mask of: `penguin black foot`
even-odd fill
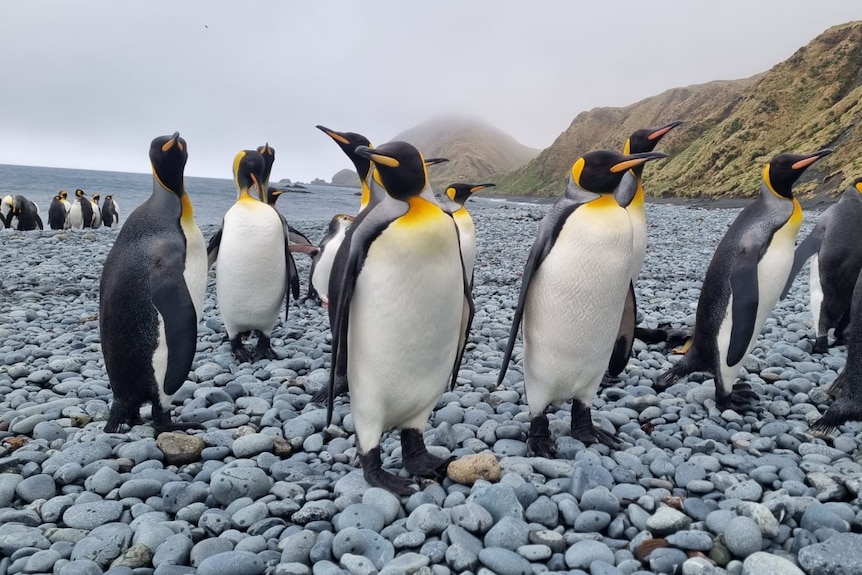
[[[421,432],[414,429],[404,429],[401,433],[403,467],[411,474],[420,477],[441,480],[446,477],[447,466],[455,457],[441,458],[430,454],[427,450]]]
[[[246,348],[242,342],[241,334],[230,340],[231,347],[231,351],[234,356],[240,363],[249,362],[253,361],[253,354]]]
[[[822,335],[817,337],[813,345],[812,349],[812,353],[817,353],[821,354],[828,353],[828,336]]]
[[[634,333],[634,337],[647,344],[654,344],[666,342],[668,338],[668,332],[664,329],[659,328],[655,329],[636,327]]]
[[[115,399],[111,406],[110,412],[104,428],[104,433],[117,433],[125,425],[133,426],[144,423],[140,416],[139,408]]]
[[[616,448],[621,445],[620,441],[613,435],[606,432],[594,426],[591,419],[590,408],[577,400],[573,400],[572,415],[572,428],[571,433],[572,437],[579,440],[588,445],[596,443],[600,443],[611,448]]]
[[[833,383],[830,387],[828,391],[829,395],[833,398],[837,398],[840,394],[842,389],[846,386],[846,378],[839,376]]]
[[[528,452],[534,456],[549,458],[554,458],[556,454],[556,449],[554,441],[550,438],[549,424],[547,416],[543,414],[535,417],[531,421],[531,426],[529,436],[527,440]]]
[[[716,406],[721,410],[730,409],[739,413],[746,413],[748,412],[759,413],[763,410],[760,404],[760,397],[751,387],[748,383],[741,382],[734,385],[730,394],[726,395],[716,394]]]
[[[363,475],[366,482],[373,487],[379,487],[397,495],[403,495],[408,496],[415,492],[413,488],[414,482],[393,475],[383,470],[380,448],[379,445],[367,453],[359,455],[360,463],[363,470]]]
[[[268,359],[273,360],[277,359],[277,355],[271,346],[271,342],[270,338],[261,333],[258,335],[258,342],[256,348],[257,356],[262,359]]]
[[[674,353],[683,354],[687,351],[690,346],[692,335],[691,331],[686,329],[675,329],[666,331],[666,347],[674,351]]]
[[[172,421],[169,410],[161,410],[154,406],[153,411],[153,427],[157,433],[178,431],[199,430],[205,429],[201,424],[189,422],[179,423]]]

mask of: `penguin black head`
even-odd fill
[[[275,200],[270,201],[268,196],[269,188],[268,183],[270,178],[271,172],[275,157],[275,150],[267,143],[263,146],[258,147],[257,151],[263,156],[265,164],[264,179],[262,182],[261,189],[264,192],[260,199],[270,205],[274,204]]]
[[[163,188],[177,195],[184,194],[183,178],[184,168],[188,158],[188,154],[186,141],[180,137],[179,131],[170,136],[160,136],[154,139],[151,143],[149,155],[154,175]]]
[[[450,185],[446,190],[447,197],[457,203],[463,206],[471,194],[486,188],[496,186],[493,183],[477,184],[456,183]]]
[[[68,194],[67,194],[66,190],[62,190],[58,193],[62,200],[68,199],[67,198]]]
[[[808,167],[819,159],[833,153],[831,149],[825,148],[810,154],[781,154],[773,158],[764,168],[763,177],[764,182],[770,191],[777,196],[789,199],[793,197],[791,187]]]
[[[112,201],[112,195],[107,195],[104,200],[104,202],[107,202]]]
[[[640,129],[633,132],[626,142],[623,154],[630,154],[646,152],[651,152],[662,138],[674,128],[682,124],[682,121],[675,121],[657,128],[652,128]]]
[[[235,183],[240,194],[247,193],[250,195],[250,191],[253,187],[258,193],[258,197],[265,197],[260,192],[264,183],[264,178],[266,166],[265,160],[263,155],[255,150],[242,150],[235,157],[233,165],[233,170]]]
[[[646,152],[627,155],[608,150],[590,151],[576,160],[571,171],[572,178],[579,187],[590,192],[603,194],[612,193],[619,184],[626,171],[641,165],[648,161],[667,157],[667,155],[660,152]]]
[[[427,173],[424,159],[419,151],[411,144],[401,141],[393,141],[376,148],[372,148],[365,146],[358,146],[355,150],[356,154],[369,160],[374,163],[382,185],[391,196],[397,199],[405,201],[420,194],[427,184]]]
[[[267,189],[267,197],[266,195],[268,205],[275,206],[278,199],[284,192],[284,190],[270,186]]]
[[[367,177],[371,166],[371,162],[367,158],[360,156],[355,153],[356,148],[360,146],[373,147],[368,139],[363,135],[351,132],[338,132],[321,125],[317,125],[316,127],[332,138],[353,163],[360,179],[364,181]]]
[[[86,194],[85,193],[82,189],[76,189],[75,194],[76,198],[80,198],[85,197]]]
[[[53,201],[62,201],[62,199],[60,195],[56,195],[53,197]]]
[[[98,202],[101,196],[97,193],[93,193],[95,194],[92,194],[91,198],[93,202]]]

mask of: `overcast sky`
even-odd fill
[[[416,1],[237,0],[1,0],[0,11],[0,163],[148,172],[148,144],[153,137],[179,130],[190,146],[187,175],[230,178],[234,153],[269,142],[278,152],[273,177],[305,181],[351,166],[338,147],[314,125],[362,133],[379,145],[402,131],[437,115],[476,115],[532,147],[547,148],[579,112],[598,106],[624,106],[667,89],[719,79],[744,78],[771,68],[828,27],[862,17],[860,0],[659,0],[573,1],[446,0]]]

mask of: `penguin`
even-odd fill
[[[627,365],[635,337],[650,343],[656,343],[667,340],[667,333],[663,330],[653,330],[636,327],[637,309],[635,291],[635,285],[640,274],[646,254],[647,238],[647,227],[645,209],[645,194],[642,183],[644,165],[639,165],[626,173],[614,194],[617,203],[627,211],[632,222],[633,240],[632,283],[627,294],[618,336],[609,364],[608,373],[612,376],[618,376]],[[640,129],[631,134],[624,144],[623,154],[629,154],[653,151],[661,139],[673,129],[682,124],[682,121],[675,121],[657,128]]]
[[[503,384],[519,330],[523,321],[523,357],[524,383],[531,421],[528,445],[532,453],[549,458],[556,452],[545,410],[550,405],[572,400],[571,435],[585,443],[599,442],[611,446],[616,445],[616,437],[593,426],[590,414],[590,403],[595,396],[612,352],[626,293],[631,282],[632,258],[632,227],[629,215],[614,199],[613,193],[627,171],[648,161],[667,157],[659,152],[624,155],[615,151],[599,150],[586,153],[573,163],[564,196],[552,206],[543,219],[523,272],[520,293],[497,385]]]
[[[0,202],[0,219],[3,223],[4,227],[12,229],[12,222],[14,207],[14,197],[10,195],[5,195]]]
[[[30,199],[23,196],[15,196],[15,205],[12,212],[18,220],[18,224],[17,229],[24,231],[36,230],[37,229],[41,230],[45,229],[39,209],[38,205]]]
[[[236,155],[233,165],[234,178],[238,193],[237,201],[225,214],[222,227],[209,243],[208,251],[210,260],[215,253],[217,300],[234,356],[241,362],[252,361],[253,355],[243,344],[242,338],[254,330],[258,331],[257,352],[261,358],[276,359],[270,340],[283,301],[287,310],[291,290],[298,297],[298,283],[291,273],[292,258],[289,249],[285,224],[280,214],[258,198],[267,196],[262,190],[267,176],[264,156],[255,150],[243,150]]]
[[[741,211],[719,244],[707,269],[699,298],[690,348],[686,354],[653,385],[659,392],[693,372],[708,372],[714,376],[718,409],[757,410],[758,396],[747,383],[734,383],[743,360],[755,345],[762,326],[774,307],[789,276],[793,262],[796,236],[802,221],[802,209],[792,192],[792,186],[809,166],[833,151],[827,148],[809,154],[781,154],[773,158],[764,168],[759,197]]]
[[[328,291],[331,270],[337,251],[355,218],[349,215],[337,214],[330,221],[328,229],[313,255],[309,275],[309,285],[306,299],[311,299],[325,307],[329,306]]]
[[[91,223],[91,227],[95,229],[100,227],[102,223],[101,209],[98,202],[101,196],[97,193],[94,193],[91,198],[92,218]]]
[[[201,316],[207,281],[206,249],[203,236],[194,220],[192,205],[183,185],[184,168],[188,157],[187,142],[175,132],[172,136],[159,136],[152,141],[149,152],[153,175],[153,191],[150,197],[130,214],[106,258],[101,276],[99,322],[101,346],[113,395],[113,400],[105,427],[105,432],[118,432],[124,424],[133,425],[140,422],[139,409],[146,402],[152,403],[152,422],[157,431],[195,426],[173,424],[170,417],[171,398],[186,380],[196,351],[198,324]]]
[[[90,201],[86,199],[86,195],[83,190],[77,189],[75,193],[75,199],[72,203],[69,214],[69,218],[72,229],[79,229],[92,227],[92,207]]]
[[[103,201],[101,209],[102,220],[105,227],[114,227],[119,225],[119,208],[117,203],[114,199],[112,195],[107,195]]]
[[[862,306],[862,273],[856,279],[851,301],[850,319],[847,334],[847,356],[845,366],[832,385],[829,391],[835,398],[823,416],[811,425],[811,430],[815,435],[824,436],[841,425],[849,421],[862,421]]]
[[[486,188],[496,186],[492,183],[477,184],[455,183],[447,187],[445,191],[446,199],[455,204],[450,210],[458,228],[462,255],[465,272],[471,286],[473,285],[475,259],[476,253],[476,239],[475,226],[471,216],[466,208],[465,204],[472,194]]]
[[[786,296],[796,276],[807,260],[811,257],[810,284],[810,298],[817,336],[813,348],[814,353],[826,353],[828,349],[828,331],[834,327],[835,345],[843,345],[843,333],[851,319],[849,312],[857,277],[862,269],[862,228],[858,227],[862,219],[862,178],[857,178],[846,188],[838,202],[832,205],[821,214],[813,230],[795,250],[793,266],[782,297]]]
[[[22,195],[6,196],[3,200],[4,208],[8,208],[8,212],[5,223],[6,227],[21,231],[44,230],[43,223],[40,216],[40,211],[38,205]],[[11,202],[7,201],[11,198]]]
[[[404,470],[417,477],[439,477],[444,474],[450,460],[433,456],[426,449],[422,434],[431,413],[446,388],[451,373],[458,370],[459,342],[464,336],[462,313],[470,291],[461,260],[457,228],[452,217],[435,202],[427,200],[427,171],[420,151],[406,142],[393,141],[376,148],[358,146],[355,153],[373,162],[387,196],[360,213],[351,227],[351,239],[340,244],[330,279],[330,293],[339,299],[329,308],[336,310],[332,328],[332,368],[330,373],[328,418],[330,422],[335,391],[340,378],[348,382],[351,396],[350,407],[356,432],[359,457],[366,482],[398,494],[411,494],[410,482],[382,470],[380,438],[387,429],[400,429]]]
[[[55,195],[49,207],[48,217],[49,221],[49,225],[52,230],[60,230],[66,228],[66,223],[67,215],[64,203],[60,195]]]
[[[69,216],[71,209],[71,202],[67,200],[68,194],[65,190],[61,190],[59,194],[64,205],[66,212],[66,221],[64,229],[71,229],[71,222]]]

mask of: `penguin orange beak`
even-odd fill
[[[343,133],[332,130],[321,125],[316,125],[316,129],[317,128],[322,131],[329,136],[334,140],[339,143],[345,145],[350,145],[349,139],[345,137]]]
[[[400,166],[400,162],[395,158],[379,153],[375,150],[367,146],[357,146],[354,151],[355,154],[366,159],[370,160],[376,164],[392,168],[397,168]]]
[[[471,194],[479,191],[486,188],[491,187],[495,187],[495,184],[491,183],[487,183],[483,184],[480,184],[476,186],[473,187],[469,190]]]
[[[425,158],[424,161],[426,167],[441,163],[448,162],[448,158]]]
[[[675,121],[656,129],[647,136],[648,141],[659,139],[665,135],[674,128],[682,124],[684,121]]]
[[[829,148],[824,148],[807,156],[802,159],[795,162],[791,167],[795,170],[803,170],[821,158],[830,154],[834,151]]]
[[[161,148],[162,152],[168,152],[178,141],[179,136],[179,132],[174,132],[170,139],[163,144]]]
[[[668,155],[660,152],[646,152],[628,155],[626,160],[619,162],[610,168],[611,173],[617,173],[629,170],[646,162],[652,160],[666,158]]]

